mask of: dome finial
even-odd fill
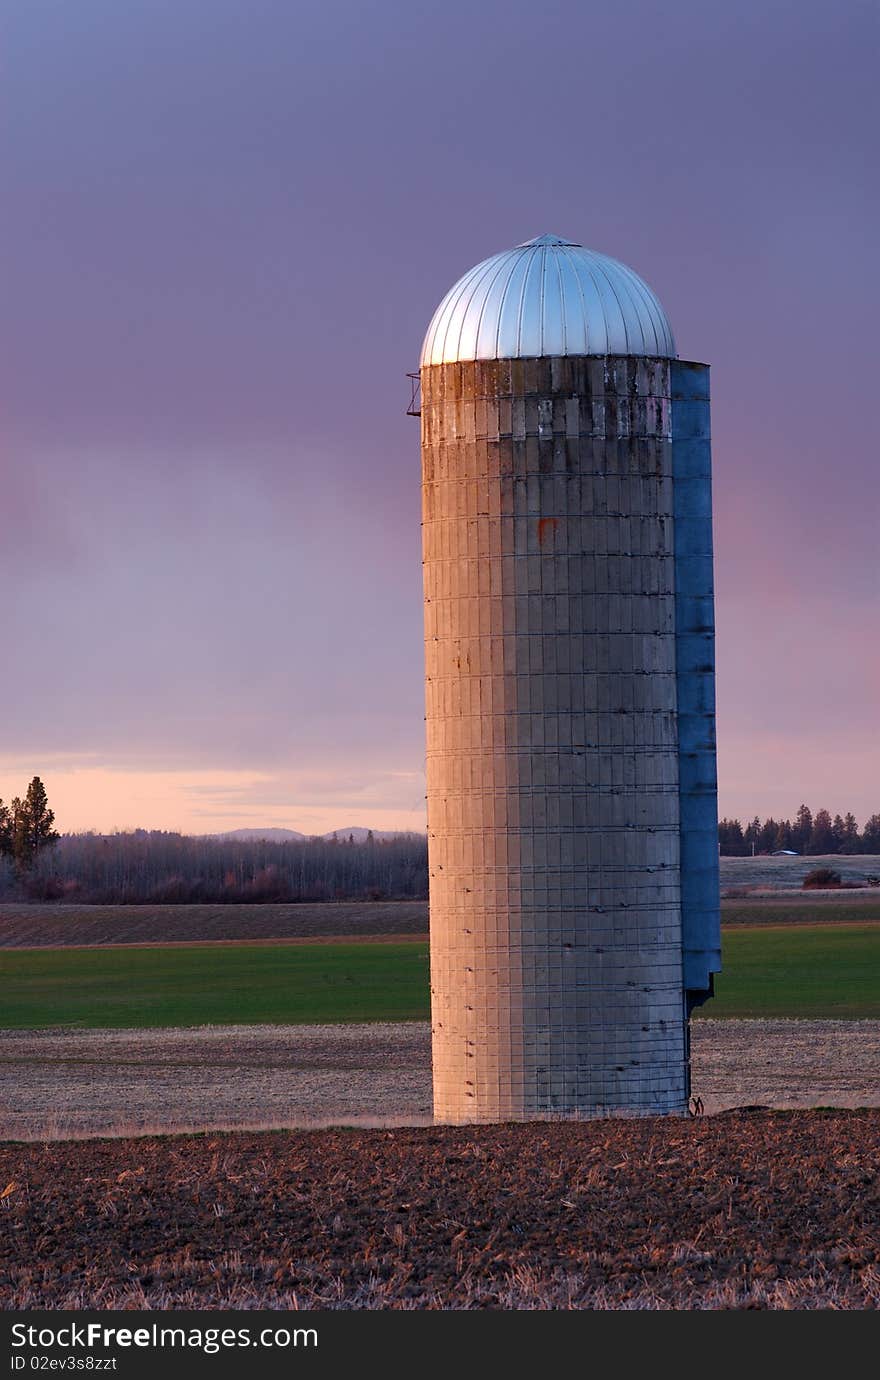
[[[547,245],[577,247],[582,247],[579,243],[553,234],[547,233],[534,238],[525,242],[517,247],[522,248]]]

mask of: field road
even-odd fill
[[[430,1038],[426,1022],[304,1026],[233,1026],[127,1031],[0,1031],[0,1139],[55,1139],[71,1136],[246,1127],[425,1124],[430,1122]],[[780,1108],[880,1106],[880,1021],[703,1019],[693,1022],[693,1091],[702,1098],[707,1115],[736,1106],[760,1104]]]

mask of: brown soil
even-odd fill
[[[7,1308],[451,1308],[600,1309],[877,1308],[880,1303],[880,1194],[877,1172],[880,1112],[739,1113],[690,1121],[664,1119],[393,1130],[331,1130],[0,1146],[1,1208],[0,1285]]]
[[[861,924],[880,923],[880,890],[873,888],[865,891],[779,891],[771,893],[728,896],[721,900],[721,918],[723,927],[750,926]]]
[[[231,941],[427,935],[427,901],[304,904],[125,906],[89,906],[35,903],[29,904],[0,903],[0,947],[83,946],[111,944]]]
[[[428,932],[428,902],[361,902],[293,905],[83,906],[38,903],[20,904],[0,903],[0,947],[84,947],[113,944],[140,945],[179,943],[341,940],[355,938],[379,940],[403,936],[426,937]],[[813,893],[777,890],[772,894],[754,895],[747,891],[722,902],[722,920],[725,924],[869,922],[880,921],[880,888]],[[752,860],[727,860],[745,864]]]
[[[27,1139],[211,1128],[286,1126],[427,1124],[431,1115],[429,1030],[425,1022],[334,1026],[252,1026],[126,1031],[0,1031],[0,1137]],[[763,1104],[779,1108],[880,1106],[880,1021],[698,1020],[692,1026],[693,1089],[709,1114],[744,1105]]]

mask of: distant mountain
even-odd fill
[[[364,827],[352,826],[331,831],[320,836],[326,840],[330,840],[335,836],[339,842],[347,842],[351,836],[358,843],[365,841],[371,832],[375,841],[384,841],[404,837],[414,836],[416,831],[398,830],[370,830]]]
[[[371,832],[374,840],[379,841],[410,837],[421,837],[416,831],[398,830],[372,830],[359,826],[352,826],[313,836],[283,828],[243,828],[209,836],[220,840],[263,841],[279,843],[305,841],[314,836],[330,842],[334,837],[340,842],[348,842],[350,836],[357,843],[365,842]]]
[[[243,828],[211,836],[220,839],[229,840],[283,842],[303,841],[308,837],[302,833],[284,828]]]

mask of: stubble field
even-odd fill
[[[189,1029],[0,1032],[0,1137],[26,1140],[202,1129],[343,1125],[423,1125],[431,1122],[430,1032],[427,1022],[301,1026],[220,1026]],[[783,1108],[880,1106],[880,1021],[743,1020],[702,1019],[692,1027],[692,1080],[707,1115],[749,1104]]]
[[[0,1146],[3,1230],[0,1236],[0,1285],[7,1306],[19,1308],[530,1309],[874,1309],[880,1305],[880,1189],[876,1172],[880,1112],[735,1113],[685,1122],[667,1119],[387,1130],[337,1130]]]

